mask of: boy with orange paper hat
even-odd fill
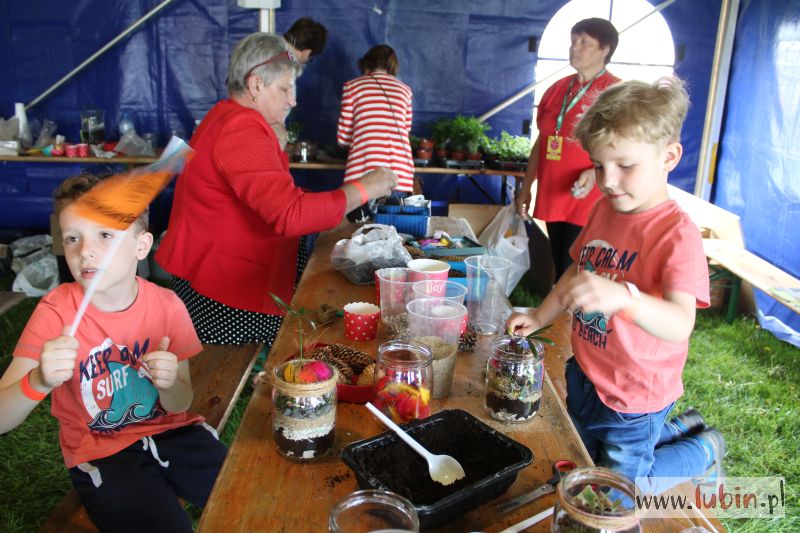
[[[55,211],[61,227],[66,260],[75,282],[60,285],[41,300],[18,341],[12,362],[0,380],[0,434],[14,429],[52,391],[52,414],[59,420],[61,449],[72,482],[93,522],[103,531],[192,531],[191,522],[175,496],[180,496],[201,508],[206,502],[227,451],[212,429],[205,425],[201,416],[187,412],[193,398],[188,360],[202,349],[185,307],[175,294],[136,276],[137,261],[146,257],[154,240],[146,226],[146,205],[169,178],[152,173],[122,178],[129,180],[163,180],[162,184],[133,183],[135,188],[152,190],[140,197],[139,205],[125,205],[102,191],[111,188],[119,192],[117,178],[107,183],[86,175],[68,179],[55,192]],[[105,199],[95,209],[86,209],[86,199]],[[75,317],[83,306],[86,314],[82,321]],[[81,322],[74,336],[68,330]],[[100,207],[111,199],[111,210]],[[137,216],[130,225],[130,213]]]

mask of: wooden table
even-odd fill
[[[272,409],[269,385],[259,385],[254,392],[209,501],[202,515],[198,528],[200,532],[238,531],[289,532],[294,533],[327,531],[328,514],[335,502],[358,488],[353,474],[339,458],[340,450],[351,442],[373,436],[383,431],[363,405],[338,403],[336,424],[337,440],[333,454],[314,463],[299,464],[278,456],[272,434]],[[488,416],[483,408],[484,388],[481,373],[487,358],[488,338],[482,338],[475,353],[459,353],[451,395],[447,399],[433,401],[434,412],[449,408],[464,409],[531,449],[534,456],[533,464],[522,470],[501,501],[537,487],[550,477],[551,462],[558,459],[571,459],[581,467],[592,463],[549,379],[545,380],[540,412],[532,422],[515,425],[494,422]],[[375,302],[375,286],[355,286],[330,267],[329,253],[335,241],[349,236],[356,227],[348,225],[320,235],[293,301],[293,306],[314,309],[323,302],[340,307],[351,301]],[[490,506],[479,507],[438,530],[458,532],[477,531],[496,532],[550,507],[555,496],[549,495],[510,514],[501,516]],[[282,327],[267,361],[273,367],[295,351],[293,327]],[[325,331],[320,341],[345,343],[375,354],[378,341],[358,343],[344,340],[343,320],[339,319]],[[569,352],[569,321],[560,319],[550,333],[559,347],[546,349]],[[661,521],[646,525],[646,530],[657,532],[679,531],[691,525],[688,520]],[[538,524],[532,531],[549,531],[550,519]]]

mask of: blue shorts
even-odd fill
[[[177,498],[181,497],[199,507],[205,505],[227,452],[226,447],[204,425],[192,425],[170,430],[139,441],[111,456],[91,461],[69,469],[70,478],[90,518],[101,531],[126,532],[192,532],[192,523]]]

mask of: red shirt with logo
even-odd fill
[[[52,413],[60,422],[60,443],[67,468],[112,455],[143,437],[202,421],[202,416],[190,412],[169,413],[160,405],[158,392],[142,370],[141,356],[158,349],[159,341],[165,336],[170,338],[169,349],[181,362],[201,352],[202,347],[184,305],[173,292],[137,277],[138,293],[135,301],[128,309],[118,312],[102,312],[90,304],[75,336],[80,344],[75,370],[72,378],[52,391]],[[43,344],[61,335],[64,324],[71,324],[84,293],[79,283],[67,283],[59,286],[41,299],[26,326],[13,353],[14,357],[24,357],[39,361]]]
[[[566,222],[580,226],[584,225],[593,206],[601,196],[599,189],[595,186],[586,198],[577,199],[573,196],[570,189],[583,171],[593,167],[589,155],[582,147],[578,141],[572,138],[574,129],[580,118],[604,89],[620,81],[608,71],[596,78],[581,99],[565,114],[559,134],[563,139],[561,156],[560,160],[547,160],[547,137],[554,134],[558,117],[565,96],[572,86],[567,103],[571,102],[571,97],[579,91],[581,87],[576,74],[557,80],[544,94],[539,105],[536,120],[540,138],[539,155],[537,170],[537,193],[533,217],[548,222]]]
[[[615,211],[607,199],[603,197],[596,205],[587,223],[571,248],[571,255],[579,271],[589,271],[616,282],[632,282],[643,293],[661,299],[666,292],[681,292],[695,296],[697,308],[708,307],[710,299],[708,269],[699,229],[672,199],[642,213],[626,214]],[[683,394],[682,374],[688,351],[688,340],[673,342],[655,337],[621,316],[578,310],[573,313],[571,344],[580,367],[596,388],[598,395],[605,405],[616,411],[628,413],[644,413],[660,411]]]

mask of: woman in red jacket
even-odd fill
[[[299,237],[335,227],[346,213],[370,199],[388,195],[397,184],[397,177],[388,169],[380,168],[334,191],[310,193],[298,188],[289,172],[288,161],[270,124],[281,124],[295,104],[295,80],[301,69],[282,37],[256,32],[239,42],[232,53],[227,82],[229,97],[219,102],[208,112],[189,142],[196,154],[178,178],[167,233],[155,257],[161,266],[173,275],[173,288],[186,305],[201,341],[205,343],[240,344],[256,340],[271,343],[283,318],[269,294],[273,293],[290,302],[295,281]]]

